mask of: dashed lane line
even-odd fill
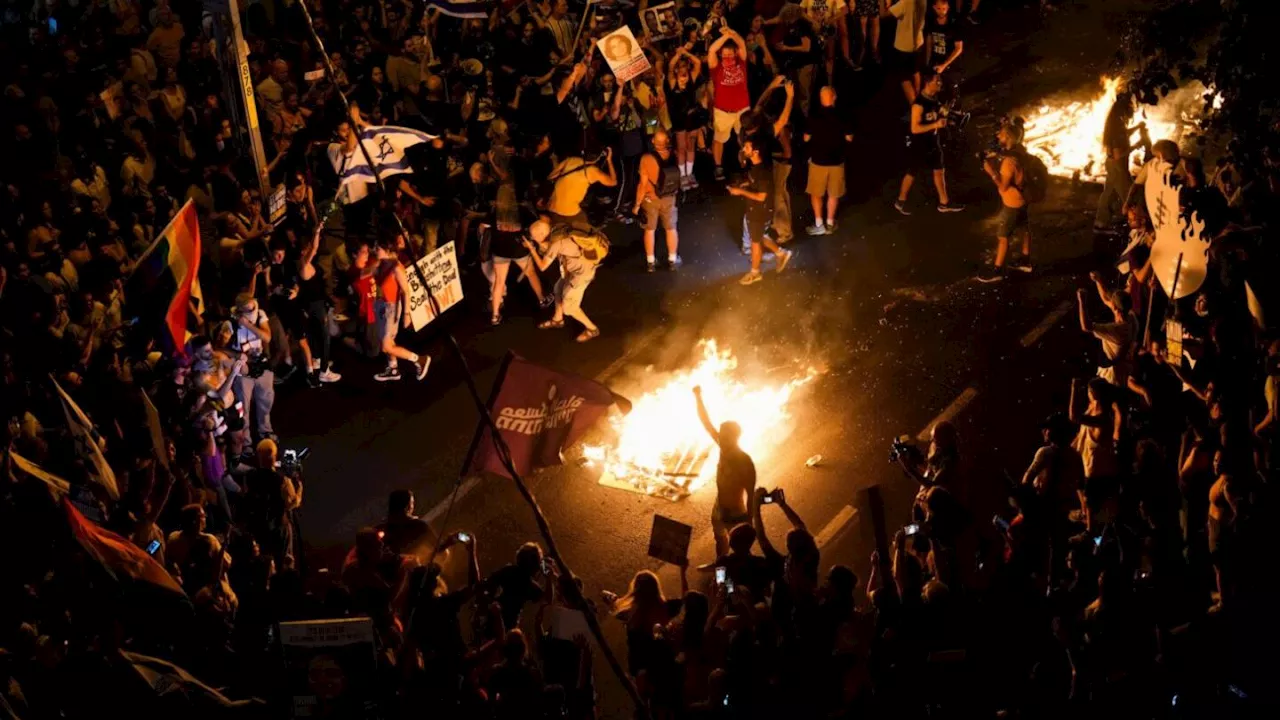
[[[1039,341],[1041,337],[1061,321],[1064,316],[1072,309],[1073,303],[1069,300],[1065,300],[1057,306],[1034,328],[1021,339],[1022,348],[1029,347]]]
[[[933,427],[939,423],[952,420],[978,395],[978,391],[972,387],[968,387],[949,405],[917,434],[916,439],[921,442],[929,441],[930,432]]]

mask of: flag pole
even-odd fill
[[[507,445],[482,399],[463,352],[452,333],[446,333],[451,348],[462,367],[466,384],[483,422],[488,427],[502,463],[531,509],[548,551],[564,577],[574,576],[559,552],[548,522],[534,497],[512,463]],[[574,581],[566,584],[566,594],[571,602],[582,611],[588,626],[606,660],[635,705],[640,717],[647,718],[651,716],[634,683],[624,669],[607,642],[594,612]],[[306,0],[300,0],[297,4],[301,11],[310,36],[318,51],[331,81],[336,77],[331,60],[315,28]],[[378,171],[378,165],[365,146],[358,127],[352,127],[357,132],[356,142],[383,196],[388,197],[385,184]],[[435,316],[440,314],[439,304],[420,268],[413,262],[412,267],[424,289]],[[343,93],[337,92],[348,118],[352,118],[350,103]],[[398,215],[392,212],[397,227],[407,240],[409,235]]]

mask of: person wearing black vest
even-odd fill
[[[939,200],[938,211],[943,213],[963,210],[964,206],[950,203],[946,185],[944,159],[939,131],[948,124],[937,96],[942,86],[941,76],[931,69],[924,69],[921,90],[912,103],[910,115],[910,134],[907,139],[909,162],[907,171],[902,180],[895,208],[903,215],[911,214],[906,208],[906,199],[917,175],[928,171],[932,176]]]
[[[639,166],[639,181],[634,212],[644,211],[643,239],[648,272],[655,271],[655,247],[656,231],[660,221],[664,230],[667,249],[668,268],[675,271],[682,262],[678,254],[677,207],[678,194],[681,188],[681,179],[679,159],[671,147],[669,135],[664,130],[658,130],[652,137],[652,151],[642,156]]]

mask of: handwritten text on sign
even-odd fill
[[[454,243],[450,242],[423,257],[416,264],[422,275],[410,269],[406,272],[410,288],[409,299],[409,312],[414,330],[420,330],[436,317],[436,313],[428,297],[427,289],[422,286],[422,277],[426,278],[431,294],[435,297],[440,313],[461,301],[463,297]]]

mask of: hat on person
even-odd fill
[[[476,76],[481,75],[484,71],[484,67],[480,60],[473,58],[462,61],[460,64],[462,71],[469,76]]]

